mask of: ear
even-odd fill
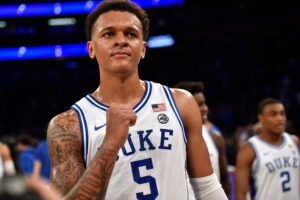
[[[145,57],[146,52],[147,42],[143,41],[142,51],[141,55],[141,59],[144,59]]]
[[[94,49],[92,45],[92,42],[90,41],[88,41],[87,44],[88,49],[90,58],[93,59],[95,58],[95,53]]]

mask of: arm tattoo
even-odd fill
[[[99,149],[97,153],[87,169],[79,183],[71,192],[67,199],[75,199],[75,197],[79,199],[93,199],[100,200],[104,199],[110,178],[115,162],[117,156],[115,152],[110,150],[103,145]]]
[[[95,156],[86,170],[82,159],[81,148],[81,142],[80,129],[77,115],[69,115],[67,116],[62,114],[52,120],[49,126],[47,138],[48,144],[48,148],[51,160],[52,170],[51,169],[50,183],[62,192],[66,199],[74,200],[75,199],[87,199],[104,200],[108,185],[114,166],[117,156],[117,152],[102,144]]]
[[[80,134],[76,133],[76,127],[79,128],[74,117],[68,117],[59,115],[55,120],[52,125],[49,126],[47,138],[48,144],[48,149],[51,161],[52,168],[51,173],[50,179],[50,183],[60,190],[65,195],[75,184],[84,172],[84,166],[83,161],[81,155],[81,149]]]

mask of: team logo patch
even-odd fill
[[[165,114],[159,114],[157,118],[160,123],[165,124],[169,121],[169,119],[167,115]]]
[[[153,112],[157,112],[166,111],[167,110],[166,107],[165,103],[161,103],[159,104],[152,104],[152,106]]]

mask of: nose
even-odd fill
[[[118,33],[115,38],[115,46],[118,46],[123,47],[128,45],[127,39],[125,35],[122,33]]]

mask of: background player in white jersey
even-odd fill
[[[188,91],[193,95],[197,102],[201,112],[203,125],[202,134],[207,146],[209,152],[210,158],[214,171],[217,175],[220,182],[229,200],[230,199],[231,191],[231,186],[228,172],[227,167],[227,163],[226,152],[225,141],[222,135],[218,132],[210,130],[204,125],[208,117],[208,113],[209,109],[206,103],[206,99],[203,93],[204,87],[203,82],[199,81],[184,81],[176,84],[173,88],[179,88],[184,89]]]
[[[225,194],[212,170],[207,149],[201,134],[201,113],[192,95],[185,91],[171,90],[166,87],[146,81],[141,81],[138,74],[138,64],[145,56],[146,51],[149,22],[147,15],[142,9],[129,1],[123,0],[112,0],[102,2],[87,18],[88,49],[91,58],[96,58],[99,66],[100,74],[100,85],[93,93],[74,105],[73,109],[58,115],[51,120],[48,129],[47,138],[52,167],[50,180],[50,184],[62,192],[67,199],[108,199],[118,200],[146,199],[179,200],[188,199],[187,189],[176,185],[186,185],[186,181],[182,181],[182,177],[186,177],[186,165],[198,199],[227,199]],[[163,124],[174,125],[174,130],[161,128],[157,129],[159,123],[162,128]],[[100,119],[99,124],[89,124],[94,115]],[[95,107],[90,111],[82,109],[88,102]],[[155,98],[159,99],[161,93],[161,99],[169,102],[154,102]],[[169,176],[164,177],[164,172],[170,172],[177,171]],[[181,151],[181,155],[174,156],[173,151]],[[156,160],[156,156],[164,156],[164,159]],[[133,161],[129,159],[139,157],[140,161]],[[157,124],[154,128],[150,129],[152,122]],[[92,141],[88,136],[95,137],[96,141]],[[93,116],[84,116],[91,112]],[[94,112],[98,108],[99,115]],[[122,187],[118,186],[118,178]],[[123,187],[130,188],[125,191]],[[169,199],[175,194],[179,195]],[[168,110],[168,115],[163,113]],[[153,156],[148,159],[148,154]],[[129,147],[133,151],[127,151]],[[180,181],[174,181],[178,177]],[[115,195],[120,197],[114,199]],[[149,126],[144,129],[144,125]],[[126,162],[127,158],[131,162]],[[148,115],[139,115],[143,113]],[[99,116],[103,116],[101,120]],[[136,139],[139,143],[135,143]]]
[[[252,199],[261,200],[286,200],[288,199],[299,200],[299,138],[292,136],[285,132],[286,120],[286,113],[283,105],[279,100],[272,98],[263,99],[258,106],[258,119],[262,127],[262,134],[251,137],[241,148],[238,153],[235,175],[235,194],[237,200],[245,200],[248,189],[249,187],[251,189],[250,193]]]
[[[14,175],[16,173],[15,166],[13,160],[11,156],[10,150],[8,146],[8,145],[5,144],[0,142],[0,178],[4,176],[5,175]]]

